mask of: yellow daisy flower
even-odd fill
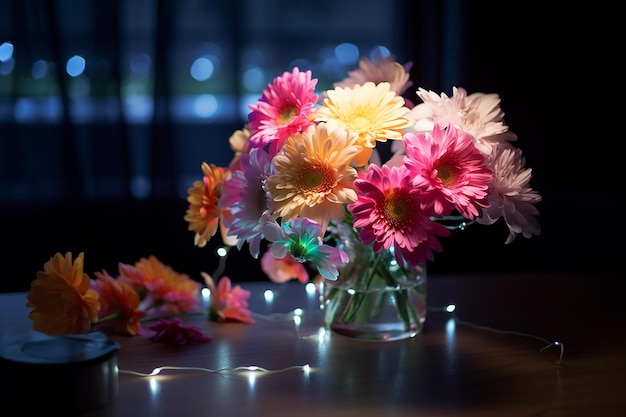
[[[308,118],[315,122],[324,122],[339,126],[348,131],[358,134],[358,144],[361,148],[354,161],[356,166],[364,166],[368,162],[377,141],[385,142],[389,139],[398,140],[402,138],[405,129],[414,125],[415,121],[407,116],[409,108],[405,107],[404,99],[391,90],[389,82],[382,82],[378,84],[368,82],[349,88],[335,87],[335,89],[327,92],[328,96],[324,100],[323,104]]]

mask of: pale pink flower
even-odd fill
[[[450,98],[444,93],[439,94],[419,88],[416,93],[425,102],[415,106],[408,115],[417,122],[412,129],[416,132],[427,132],[433,130],[436,117],[439,123],[458,126],[472,137],[475,146],[484,154],[489,154],[493,145],[501,142],[517,140],[517,136],[509,130],[504,121],[504,113],[500,107],[500,98],[498,94],[475,93],[468,95],[465,89],[453,87],[453,94]]]
[[[525,238],[529,238],[533,235],[540,235],[541,229],[537,218],[539,212],[535,205],[541,200],[541,196],[528,185],[532,174],[531,168],[525,168],[525,160],[520,149],[502,145],[495,148],[490,157],[490,161],[495,178],[491,184],[491,191],[488,197],[490,206],[484,210],[482,216],[477,219],[480,224],[492,224],[502,217],[506,223],[510,232],[506,242],[507,244],[513,241],[517,234],[522,234]]]
[[[341,81],[333,83],[333,87],[351,88],[369,81],[376,83],[385,82],[390,83],[391,88],[397,95],[401,95],[414,84],[410,79],[410,73],[413,63],[409,62],[403,65],[397,62],[394,55],[388,55],[383,57],[377,49],[378,53],[371,58],[364,58],[360,59],[358,64],[359,68],[348,72],[348,76]],[[405,100],[405,105],[410,109],[413,104]]]

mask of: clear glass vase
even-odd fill
[[[321,307],[324,311],[325,326],[338,334],[356,339],[376,341],[388,341],[404,339],[415,336],[422,330],[426,316],[426,265],[414,267],[407,265],[398,265],[391,250],[374,253],[372,246],[361,243],[355,230],[345,223],[329,225],[329,230],[337,245],[347,253],[351,261],[339,270],[339,275],[337,281],[323,280],[321,284]]]

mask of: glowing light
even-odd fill
[[[84,72],[85,68],[86,62],[84,58],[78,55],[75,55],[68,59],[66,66],[66,73],[72,77],[76,77],[80,75]]]
[[[225,257],[228,253],[228,252],[225,247],[221,247],[217,249],[217,252],[218,256],[223,257]]]
[[[201,294],[204,299],[206,299],[210,298],[211,294],[211,292],[209,288],[207,287],[203,287],[201,290]]]
[[[5,62],[11,59],[13,55],[14,49],[13,43],[5,42],[1,44],[0,45],[0,62]]]
[[[211,94],[203,94],[197,96],[194,101],[193,108],[195,114],[200,117],[207,118],[215,114],[218,108],[218,104],[217,100],[215,96]]]
[[[305,290],[308,295],[311,296],[315,295],[317,293],[317,289],[315,284],[311,282],[308,282],[305,286]]]
[[[191,66],[190,71],[191,76],[195,79],[199,81],[204,81],[209,79],[213,75],[215,68],[213,61],[211,56],[203,56],[195,60]]]
[[[351,43],[340,43],[335,49],[335,55],[340,63],[346,66],[354,65],[358,61],[360,53],[358,47]]]
[[[254,387],[256,380],[256,376],[254,373],[250,373],[249,375],[248,373],[248,382],[250,386],[250,388],[254,388]]]
[[[456,323],[454,319],[449,319],[446,323],[446,334],[447,338],[452,339],[453,339],[456,326]]]
[[[271,303],[274,299],[274,292],[268,289],[264,291],[263,295],[266,302]]]
[[[383,46],[376,46],[370,50],[370,58],[373,59],[377,58],[379,56],[383,58],[389,57],[390,53],[389,49]]]
[[[266,79],[266,75],[262,68],[255,66],[247,68],[243,72],[242,79],[242,83],[245,88],[250,91],[259,91],[263,89],[267,84]]]
[[[151,378],[149,382],[150,390],[152,396],[156,397],[159,393],[160,389],[160,385],[158,380],[155,378]]]
[[[256,365],[242,366],[231,368],[214,369],[198,367],[163,366],[152,369],[154,370],[150,373],[144,373],[135,371],[119,369],[119,373],[124,373],[142,377],[152,377],[160,374],[164,370],[192,371],[208,373],[220,374],[243,375],[248,376],[251,374],[273,374],[299,371],[308,374],[311,370],[309,364],[303,365],[296,365],[274,370],[267,369]]]
[[[451,313],[455,311],[456,310],[456,306],[453,304],[451,304],[447,306],[446,305],[445,310],[446,312]]]

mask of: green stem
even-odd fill
[[[354,272],[359,274],[353,285],[354,292],[348,290],[340,284],[335,287],[332,283],[326,297],[333,302],[328,304],[332,310],[327,312],[326,318],[328,323],[332,323],[339,314],[338,321],[344,324],[355,323],[364,323],[377,316],[388,297],[395,297],[396,312],[403,323],[406,330],[409,330],[412,324],[421,325],[419,314],[411,301],[411,289],[401,288],[389,266],[393,254],[388,251],[381,251],[375,254],[370,245],[364,245],[362,249],[357,230],[352,227],[352,219],[349,214],[341,225],[337,225],[337,243],[341,243],[342,239],[351,242],[355,245],[352,262],[365,262],[367,265],[356,265]],[[393,289],[394,295],[389,291],[385,291],[385,287]],[[369,254],[363,259],[364,251]],[[381,291],[369,291],[375,289],[381,289]],[[346,273],[351,274],[349,267]],[[366,269],[357,272],[361,267]],[[465,219],[455,217],[454,220]],[[406,266],[401,264],[400,269]],[[339,280],[343,279],[340,274]]]

